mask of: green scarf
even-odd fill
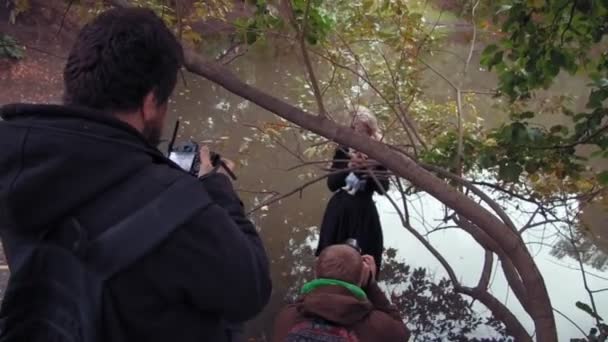
[[[323,278],[319,278],[309,282],[304,285],[301,290],[301,294],[307,294],[320,287],[327,286],[340,286],[346,289],[352,293],[357,299],[363,300],[367,298],[366,293],[360,287],[350,283],[340,280]]]

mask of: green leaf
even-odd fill
[[[591,92],[587,105],[587,108],[597,108],[602,106],[602,102],[608,97],[608,91],[602,89],[598,89]]]
[[[569,130],[568,129],[566,126],[560,125],[555,125],[550,128],[550,132],[554,134],[561,133],[559,134],[567,135]]]
[[[519,122],[516,122],[512,124],[512,142],[516,144],[524,144],[528,142],[529,140],[529,136],[527,128],[523,123]]]
[[[597,175],[597,179],[599,183],[605,186],[608,186],[608,171],[603,171]]]
[[[517,182],[519,179],[520,174],[524,171],[523,170],[521,166],[517,164],[513,163],[506,163],[508,164],[504,164],[500,165],[499,170],[499,178],[505,181],[510,182]]]
[[[602,321],[604,320],[595,312],[593,310],[588,304],[578,301],[575,304],[577,308],[587,313],[594,318],[596,318]]]
[[[500,6],[500,7],[496,13],[497,15],[507,11],[510,11],[513,6],[505,4],[505,5]]]

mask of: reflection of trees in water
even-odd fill
[[[603,271],[608,269],[608,254],[598,247],[598,245],[580,230],[575,230],[572,239],[568,238],[561,238],[553,247],[550,254],[560,259],[567,256],[576,260],[580,257],[580,260],[584,263],[596,269]]]
[[[385,252],[385,258],[382,273],[383,283],[388,290],[392,302],[396,305],[406,322],[416,340],[431,341],[506,341],[504,326],[492,317],[485,317],[479,314],[479,310],[474,310],[473,305],[461,295],[455,292],[449,280],[445,277],[437,280],[424,268],[414,268],[397,259],[395,250],[390,249]],[[482,326],[486,326],[493,333],[483,333]],[[480,334],[492,336],[482,338],[470,336]]]

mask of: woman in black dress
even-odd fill
[[[382,193],[388,189],[389,183],[386,173],[386,169],[381,166],[369,167],[383,188],[379,188],[375,180],[370,175],[365,165],[371,162],[365,155],[343,146],[339,146],[335,153],[331,169],[333,173],[327,179],[328,188],[334,193],[327,206],[321,226],[319,242],[316,253],[317,257],[323,249],[330,245],[343,243],[350,238],[356,239],[363,254],[368,254],[374,257],[379,272],[381,264],[383,249],[383,235],[378,212],[372,197],[374,192]],[[356,131],[374,138],[378,138],[378,128],[375,116],[367,108],[359,107],[353,117],[352,128]],[[357,167],[361,167],[354,171],[348,170]],[[344,172],[336,172],[344,168]]]

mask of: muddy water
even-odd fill
[[[301,163],[289,151],[278,145],[271,146],[255,137],[256,129],[251,126],[261,127],[270,122],[277,122],[276,117],[248,102],[243,100],[204,80],[186,75],[185,83],[180,84],[172,105],[172,119],[179,119],[184,123],[179,138],[206,141],[213,149],[239,162],[237,187],[248,208],[252,208],[276,191],[284,193],[297,187],[319,171],[314,168],[303,168],[292,171],[286,170]],[[271,302],[264,312],[248,326],[249,335],[260,340],[268,338],[274,317],[286,298],[290,296],[309,274],[312,257],[311,247],[318,233],[318,228],[329,193],[322,182],[307,188],[301,193],[257,211],[252,216],[260,230],[271,259],[274,290]],[[245,81],[294,104],[300,95],[300,85],[294,78],[303,76],[302,66],[293,56],[270,49],[251,53],[236,61],[233,67]],[[565,276],[574,279],[580,278],[566,259],[557,261],[548,254],[548,250],[531,247],[542,270],[546,273],[547,284],[555,306],[566,311],[585,327],[592,324],[586,316],[573,308],[573,303],[584,298],[583,285],[576,280],[564,285],[560,280]],[[444,275],[442,270],[424,250],[403,232],[390,205],[379,197],[378,203],[385,231],[386,245],[400,249],[399,256],[416,266],[430,267],[438,276]],[[458,232],[450,232],[433,237],[433,241],[454,263],[458,273],[473,285],[480,269],[482,252],[468,236]],[[478,68],[480,45],[473,55],[467,75],[463,78],[460,70],[461,62],[449,56],[438,54],[428,58],[435,67],[448,77],[461,83],[463,89],[492,89],[496,83],[495,76]],[[426,72],[427,96],[438,101],[452,100],[450,87],[432,72]],[[480,97],[476,102],[479,112],[488,126],[498,125],[506,115],[490,105],[496,100]],[[509,305],[532,331],[532,327],[520,306],[509,300],[504,280],[499,273],[491,288],[499,298],[506,299]],[[305,144],[295,132],[284,141],[285,147],[294,151],[301,150]],[[560,336],[563,340],[576,335],[576,329],[558,317]],[[440,205],[429,198],[422,198],[420,210],[427,210],[426,214],[440,209]],[[563,77],[559,82],[566,82],[568,89],[584,89],[584,80]],[[454,42],[445,48],[462,56],[467,56],[468,47]],[[559,95],[559,88],[545,92],[543,96]],[[602,279],[591,279],[592,285],[602,286]],[[608,305],[607,297],[598,296],[599,302]],[[601,227],[602,216],[597,218],[596,227]],[[542,119],[554,123],[555,117]],[[533,235],[529,239],[539,239]]]
[[[276,191],[284,193],[301,185],[318,171],[312,167],[286,171],[301,162],[282,147],[259,141],[254,135],[257,130],[251,126],[262,126],[267,122],[277,122],[276,117],[200,78],[185,74],[185,82],[180,82],[171,107],[171,119],[167,126],[168,133],[173,126],[172,121],[179,118],[182,123],[180,139],[193,139],[206,142],[211,148],[238,162],[237,172],[239,179],[235,184],[248,208],[252,208]],[[286,298],[292,296],[297,287],[309,275],[314,242],[325,204],[329,195],[322,182],[306,188],[303,192],[255,212],[252,216],[266,245],[272,264],[274,290],[271,302],[264,312],[247,326],[249,335],[262,341],[268,339],[274,317]],[[288,51],[266,48],[253,51],[235,61],[232,67],[239,76],[251,84],[292,103],[297,103],[302,88],[295,78],[304,76],[301,63]],[[573,302],[586,299],[577,272],[556,264],[564,264],[568,267],[577,267],[566,259],[558,261],[548,255],[548,250],[531,247],[547,281],[547,285],[554,304],[560,310],[567,312],[586,330],[593,322],[573,307]],[[376,198],[384,227],[386,245],[400,249],[398,255],[414,266],[428,267],[439,276],[443,276],[442,270],[428,253],[407,234],[405,234],[389,204],[381,198]],[[431,239],[453,264],[457,272],[466,284],[473,284],[481,267],[481,252],[473,241],[462,233],[451,231],[434,235]],[[461,58],[439,53],[429,58],[430,63],[451,79],[460,82],[462,61],[468,55],[468,47],[460,43],[449,43],[443,48],[459,54]],[[461,82],[464,89],[491,89],[496,83],[495,76],[477,68],[480,45],[473,56],[467,75]],[[438,101],[450,100],[451,89],[436,75],[426,72],[427,96]],[[494,100],[480,97],[476,104],[487,126],[497,125],[505,115],[491,106]],[[505,300],[519,317],[524,317],[523,311],[509,299],[504,280],[498,272],[491,288],[500,300]],[[421,216],[431,217],[440,207],[430,198],[421,198],[416,207]],[[559,82],[563,90],[584,89],[585,82],[580,79],[563,77]],[[294,150],[302,149],[304,145],[296,131],[284,141],[285,147]],[[560,339],[566,340],[574,335],[575,329],[558,317]],[[24,92],[18,96],[25,101],[39,101],[37,94]],[[608,307],[608,291],[598,295],[599,307]],[[606,287],[606,282],[594,277],[590,281],[595,288]],[[0,91],[0,103],[19,100]],[[596,227],[601,228],[606,216],[602,214],[596,216]],[[60,91],[45,94],[57,100]],[[62,63],[58,62],[52,67],[60,71]],[[548,94],[559,94],[559,89],[554,89]],[[319,78],[329,77],[320,71]],[[553,123],[556,117],[544,119]],[[597,272],[600,276],[607,277],[605,273]]]

